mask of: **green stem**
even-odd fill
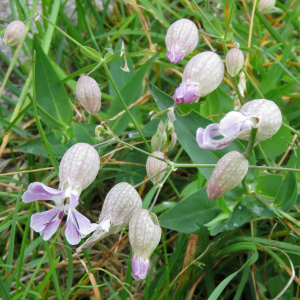
[[[34,50],[33,61],[33,66],[32,70],[33,80],[32,84],[33,90],[33,95],[32,102],[34,110],[34,114],[35,116],[37,127],[41,137],[41,139],[48,154],[50,158],[50,160],[57,174],[58,174],[59,170],[59,167],[55,156],[53,153],[49,143],[47,139],[44,131],[41,124],[38,113],[36,102],[36,98],[35,81],[35,65],[36,57],[36,53]]]
[[[260,97],[263,97],[261,98],[265,99],[263,95],[260,91],[259,88],[258,88],[253,80],[244,67],[242,67],[242,70],[247,78],[250,82],[256,91],[259,93]]]
[[[293,128],[291,127],[287,124],[283,122],[282,121],[282,126],[288,129],[295,134],[299,136],[300,136],[300,133]]]
[[[149,207],[149,211],[150,213],[155,204],[159,194],[165,182],[173,170],[173,168],[170,168],[169,172],[166,175],[162,182],[159,183],[159,187],[155,196],[155,199],[154,199],[152,204],[150,208]]]
[[[257,133],[258,127],[252,127],[251,129],[250,136],[246,151],[244,155],[247,160],[249,161],[252,151],[254,147],[256,137]]]
[[[233,9],[235,4],[235,0],[232,0],[231,7],[230,6],[230,11],[228,21],[226,27],[225,34],[224,36],[226,41],[227,35],[231,21]]]
[[[163,229],[161,230],[162,234],[162,238],[164,253],[165,262],[166,270],[165,277],[166,275],[166,290],[165,299],[168,300],[169,300],[169,294],[170,276],[169,263],[167,251],[165,236],[163,230]]]
[[[40,18],[41,17],[49,23],[60,32],[73,42],[81,48],[85,46],[82,45],[77,41],[70,36],[65,32],[62,30],[50,20],[46,17],[43,15],[39,13]]]
[[[218,37],[219,35],[220,37],[220,34],[215,28],[208,18],[206,17],[204,13],[198,5],[195,0],[192,0],[192,1],[198,10],[205,21],[208,22],[208,23],[212,28]]]
[[[147,141],[143,135],[135,120],[129,110],[114,80],[112,77],[110,72],[106,64],[107,63],[103,63],[103,67],[105,70],[115,90],[129,117],[134,125],[136,129],[139,133],[142,139],[150,152],[152,152],[152,150]]]
[[[156,176],[160,174],[168,169],[168,167],[167,167],[163,169],[158,172],[150,177],[149,177],[145,180],[133,186],[135,188],[136,188],[147,182]]]
[[[32,275],[29,282],[26,287],[26,289],[23,296],[21,300],[25,300],[26,298],[26,296],[30,289],[30,287],[32,284],[35,278],[43,263],[47,255],[47,252],[45,252],[38,265],[35,269],[34,273]],[[50,246],[50,250],[52,248],[60,234],[60,231],[59,231],[53,240]]]
[[[257,145],[257,146],[259,150],[262,155],[266,165],[270,167],[271,166],[265,153],[263,150],[263,149],[260,144],[259,142]]]

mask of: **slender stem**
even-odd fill
[[[98,68],[100,67],[103,62],[104,61],[100,61],[95,68],[94,68],[87,73],[86,76],[88,76]]]
[[[145,155],[150,156],[157,159],[162,161],[168,164],[172,164],[171,163],[170,161],[166,161],[165,159],[162,159],[154,155],[153,154],[136,147],[132,145],[127,143],[120,139],[116,136],[115,138],[117,142],[118,142],[129,147],[130,148],[138,151],[145,154]],[[150,147],[150,151],[152,151],[151,149]]]
[[[23,21],[23,23],[25,23],[37,17],[37,15],[33,15],[33,16]]]
[[[115,137],[114,137],[110,139],[94,145],[93,146],[95,149],[96,147],[104,145],[109,143],[115,141]]]
[[[142,139],[150,152],[152,152],[152,150],[147,141],[143,135],[135,120],[129,110],[114,80],[112,77],[110,72],[106,64],[107,63],[103,63],[103,67],[105,70],[116,92],[128,115],[135,127],[139,133]]]
[[[219,35],[220,37],[220,34],[213,25],[210,21],[206,16],[199,6],[198,5],[195,0],[192,0],[193,3],[196,7],[202,16],[205,21],[208,22],[208,23],[212,28],[218,37]]]
[[[292,217],[288,214],[284,212],[284,211],[277,207],[276,206],[276,211],[280,213],[280,215],[284,216],[287,219],[298,226],[299,228],[300,226],[300,221],[299,221]],[[256,198],[261,201],[265,204],[272,210],[274,210],[274,208],[273,203],[270,202],[265,199],[261,196],[254,192],[251,192],[251,196],[252,195]]]
[[[171,168],[165,177],[162,182],[159,183],[159,187],[155,196],[155,199],[154,199],[152,204],[150,208],[149,207],[149,211],[150,213],[155,204],[157,200],[159,194],[165,182],[173,170],[173,168]]]
[[[225,34],[224,36],[226,40],[227,36],[227,35],[229,28],[231,22],[233,9],[235,4],[235,0],[232,0],[231,7],[230,6],[230,11],[228,21],[226,27]]]
[[[43,15],[39,13],[38,13],[41,17],[49,23],[60,32],[73,42],[81,48],[85,46],[82,45],[77,41],[70,36],[65,32],[62,30],[50,20],[46,17]]]
[[[254,88],[259,94],[263,99],[265,99],[263,95],[260,91],[258,87],[257,87],[255,83],[251,77],[248,73],[246,69],[243,67],[242,66],[242,70],[247,78],[250,82]]]
[[[164,233],[163,229],[161,230],[162,234],[162,238],[164,253],[165,262],[166,270],[165,274],[166,278],[166,290],[165,299],[168,300],[169,300],[169,292],[170,276],[169,263],[167,251],[166,242]]]
[[[265,153],[263,150],[263,148],[262,148],[260,143],[258,143],[257,146],[259,150],[262,155],[266,165],[270,167],[271,166]]]
[[[149,177],[145,180],[133,186],[135,188],[136,188],[142,185],[156,176],[160,174],[168,169],[168,167],[167,167],[163,169],[158,172],[150,177]]]
[[[258,127],[252,127],[251,129],[250,136],[246,151],[244,155],[247,160],[249,160],[253,149],[254,147],[256,137],[257,133]]]
[[[287,124],[283,122],[282,121],[282,126],[288,129],[295,134],[299,136],[300,136],[300,133],[293,128],[291,127]]]
[[[45,250],[43,257],[41,258],[39,263],[31,277],[29,282],[26,287],[26,291],[25,289],[23,296],[21,300],[25,300],[26,298],[26,296],[30,289],[30,287],[34,280],[44,261],[47,255],[47,253]],[[51,249],[55,243],[55,242],[59,236],[60,235],[60,231],[59,231],[51,243],[50,248]]]

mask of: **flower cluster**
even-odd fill
[[[142,208],[142,200],[134,187],[124,181],[114,186],[106,196],[100,216],[98,224],[92,223],[84,216],[76,210],[81,192],[91,184],[95,179],[98,173],[100,165],[100,160],[97,152],[90,144],[78,143],[68,149],[62,158],[59,169],[59,176],[60,182],[58,191],[39,182],[35,182],[29,185],[28,190],[23,194],[22,198],[23,202],[28,203],[37,200],[51,200],[55,202],[55,208],[39,213],[32,215],[30,225],[33,230],[41,234],[44,240],[48,240],[55,232],[63,220],[64,215],[67,214],[67,216],[64,233],[67,240],[71,245],[76,245],[87,235],[94,231],[94,234],[83,243],[76,251],[79,252],[85,248],[89,248],[104,237],[119,232],[130,224],[129,229],[130,242],[132,246],[134,255],[132,259],[133,277],[138,280],[146,277],[150,264],[148,259],[158,243],[160,239],[160,227],[156,216],[148,211]],[[155,161],[150,163],[150,169],[159,172],[163,166],[159,163],[167,164],[151,157]],[[160,152],[154,155],[161,157]],[[152,182],[156,182],[156,177],[154,177]]]

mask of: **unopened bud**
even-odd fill
[[[219,55],[213,52],[209,51],[205,51],[195,56],[189,61],[184,70],[183,75],[182,82],[178,88],[176,89],[173,97],[176,102],[180,104],[185,104],[193,102],[200,98],[208,94],[217,88],[221,83],[223,79],[224,75],[224,66],[222,61]]]
[[[182,60],[186,56],[192,52],[196,47],[198,43],[198,30],[195,24],[191,21],[187,19],[180,19],[172,24],[169,28],[167,32],[165,40],[167,48],[167,57],[170,62],[175,64]]]
[[[276,0],[260,0],[258,7],[259,12],[266,12],[274,8],[276,3]]]
[[[138,209],[132,217],[129,224],[129,238],[130,244],[132,248],[133,254],[131,262],[132,266],[132,275],[134,279],[138,280],[145,279],[147,275],[150,265],[149,259],[152,253],[155,249],[159,242],[161,237],[161,229],[156,215],[152,213],[145,209]]]
[[[153,157],[149,156],[146,163],[146,170],[148,177],[150,177],[154,175],[160,171],[166,168],[168,164],[167,163]],[[165,173],[165,171],[150,179],[153,183],[154,184],[159,181],[161,180]],[[153,155],[162,159],[164,158],[164,154],[163,153],[159,151],[156,151],[152,153]]]
[[[97,83],[94,79],[88,76],[83,76],[79,78],[79,79],[76,86],[76,95],[78,99],[84,108],[90,113],[94,115],[99,111],[101,104],[101,92]]]
[[[60,163],[59,172],[60,186],[59,186],[61,190],[67,191],[68,189],[72,190],[77,189],[79,193],[90,185],[95,179],[98,173],[100,165],[100,160],[99,155],[95,148],[90,145],[86,143],[77,143],[67,150],[62,159]]]
[[[79,252],[83,249],[92,247],[96,242],[107,236],[111,234],[115,234],[123,229],[128,225],[131,218],[134,213],[142,207],[142,201],[139,195],[133,186],[125,182],[121,182],[114,186],[109,192],[106,197],[104,201],[103,207],[99,219],[99,223],[93,235],[82,244],[76,251]]]
[[[10,23],[5,30],[4,35],[3,42],[4,40],[5,45],[9,46],[13,46],[21,42],[23,39],[26,33],[26,27],[24,23],[21,21],[17,20]]]
[[[231,77],[233,77],[237,75],[240,71],[243,65],[244,61],[244,56],[242,52],[239,48],[233,48],[229,50],[226,56],[226,64],[227,70]]]
[[[231,151],[222,157],[218,162],[209,180],[206,191],[209,199],[214,200],[219,198],[226,193],[237,186],[243,179],[246,175],[248,170],[248,161],[243,155],[236,151]]]
[[[170,133],[169,138],[170,136],[170,141],[168,146],[167,149],[169,151],[173,149],[177,141],[177,134],[175,132],[171,132],[173,133]]]
[[[162,150],[162,151],[166,148],[167,144],[167,136],[166,131],[163,135],[161,134],[156,133],[152,138],[151,141],[151,147],[153,151],[157,151]]]

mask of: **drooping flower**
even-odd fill
[[[243,179],[246,175],[248,170],[249,163],[245,156],[236,151],[231,151],[222,157],[218,162],[208,182],[206,191],[209,199],[213,200],[217,199],[237,186]]]
[[[84,108],[90,113],[94,115],[100,110],[101,104],[101,92],[99,88],[98,83],[92,78],[88,76],[81,76],[78,81],[76,87],[76,95],[78,99]]]
[[[198,43],[198,30],[195,24],[191,21],[187,19],[180,19],[173,23],[169,28],[167,32],[165,40],[167,48],[167,57],[170,62],[175,64],[182,60],[186,56],[192,52],[196,47]]]
[[[146,170],[148,177],[150,177],[154,175],[160,171],[166,168],[169,165],[165,162],[160,160],[153,157],[149,156],[146,163]],[[165,171],[150,179],[153,183],[154,184],[162,179],[165,173]],[[163,153],[159,151],[156,151],[152,153],[153,155],[162,159],[165,157]]]
[[[276,0],[260,0],[258,7],[259,12],[263,12],[263,13],[268,11],[274,8],[276,3]]]
[[[85,248],[89,248],[104,237],[118,232],[125,228],[128,225],[131,218],[135,211],[142,207],[142,202],[141,198],[133,186],[125,182],[121,182],[113,187],[109,192],[106,197],[103,206],[99,219],[99,223],[94,228],[95,231],[93,235],[82,244],[76,251],[79,252]]]
[[[59,190],[47,186],[39,182],[35,182],[30,184],[27,191],[22,195],[22,201],[28,203],[37,200],[51,200],[55,202],[56,207],[47,211],[35,214],[31,216],[31,221],[30,225],[32,229],[42,235],[44,240],[47,240],[54,234],[62,220],[65,213],[68,215],[64,232],[67,240],[72,245],[78,244],[82,238],[94,230],[94,225],[84,216],[75,209],[79,203],[79,197],[82,191],[90,185],[94,180],[98,173],[100,165],[100,160],[97,152],[91,145],[84,143],[77,143],[66,151],[61,161],[59,169],[59,180],[60,178]]]
[[[189,61],[184,70],[183,75],[182,82],[178,88],[176,89],[173,97],[176,102],[180,104],[185,104],[193,102],[200,98],[205,96],[217,88],[221,83],[223,79],[224,75],[224,65],[219,55],[213,52],[209,51],[205,51],[195,56]]]
[[[278,106],[272,101],[264,99],[259,99],[257,100],[253,100],[248,102],[242,106],[239,112],[232,111],[225,115],[225,117],[221,120],[219,124],[215,123],[209,125],[205,128],[198,128],[196,135],[196,139],[200,148],[204,149],[217,150],[227,147],[234,139],[239,138],[245,140],[249,140],[251,129],[254,125],[258,127],[256,138],[256,142],[263,141],[273,136],[279,129],[282,123],[282,115]],[[223,138],[217,140],[212,138],[218,136],[223,136]]]
[[[150,265],[149,259],[152,253],[155,249],[159,242],[161,237],[161,229],[156,215],[152,213],[145,209],[139,209],[132,217],[129,224],[129,240],[132,248],[133,254],[131,261],[132,269],[132,275],[134,279],[138,280],[145,279],[147,275]]]
[[[233,77],[237,75],[240,71],[243,65],[244,61],[244,56],[242,51],[238,48],[233,48],[229,50],[226,56],[226,66],[227,70],[231,77]]]
[[[21,21],[17,20],[12,22],[6,27],[4,34],[3,40],[6,46],[13,46],[21,42],[26,34],[26,27],[24,23]]]

